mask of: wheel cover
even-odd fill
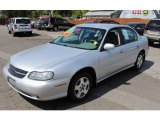
[[[137,59],[137,67],[140,68],[141,68],[141,67],[143,63],[143,55],[139,55]]]
[[[86,95],[88,92],[90,87],[90,83],[88,78],[87,77],[83,77],[79,79],[76,83],[74,90],[75,96],[78,98],[83,98],[85,95],[86,97]]]

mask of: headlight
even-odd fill
[[[54,74],[54,73],[49,71],[43,72],[39,72],[33,71],[35,72],[31,72],[28,77],[29,78],[33,80],[43,80],[41,81],[45,80],[49,80],[53,78]]]

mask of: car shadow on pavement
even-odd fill
[[[24,34],[18,34],[14,37],[34,37],[41,36],[41,35],[36,33],[32,33],[32,35]]]
[[[95,89],[94,87],[92,94],[85,100],[81,102],[75,103],[69,100],[67,97],[54,100],[48,101],[36,101],[25,97],[21,95],[22,97],[33,105],[41,109],[48,110],[63,110],[70,109],[94,100],[100,97],[110,91],[117,88],[118,87],[122,85],[130,85],[132,84],[128,81],[130,80],[136,76],[140,74],[151,67],[154,63],[154,62],[146,60],[146,63],[145,61],[144,65],[140,71],[135,71],[131,68],[121,72],[99,83]]]

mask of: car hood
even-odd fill
[[[35,71],[35,70],[39,71],[43,71],[48,69],[60,63],[70,59],[84,53],[88,51],[89,50],[86,50],[74,48],[62,46],[49,43],[41,45],[40,46],[29,49],[16,54],[12,56],[11,55],[10,62],[11,64],[18,68],[29,71]]]

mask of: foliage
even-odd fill
[[[1,12],[0,10],[1,14],[8,16],[8,18],[15,17],[28,17],[35,18],[35,19],[42,15],[50,15],[56,17],[61,17],[59,18],[63,17],[67,17],[78,18],[84,17],[82,16],[88,11],[86,10],[1,10]]]

